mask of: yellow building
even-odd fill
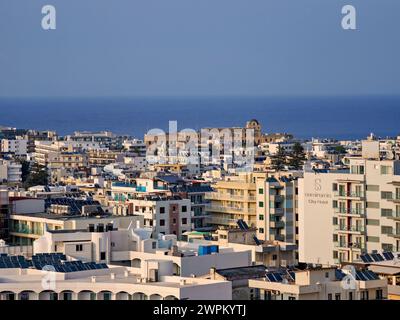
[[[215,192],[206,193],[206,199],[209,199],[211,202],[210,206],[207,210],[211,217],[211,224],[216,227],[220,226],[231,227],[237,226],[237,220],[242,219],[250,226],[256,226],[256,186],[255,181],[256,175],[252,173],[245,173],[234,176],[227,176],[223,181],[219,181],[212,186]]]

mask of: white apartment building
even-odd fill
[[[361,157],[351,157],[347,158],[350,170],[332,171],[324,170],[320,171],[306,170],[304,178],[299,180],[299,261],[303,262],[330,265],[359,260],[361,253],[377,251],[400,251],[400,161],[381,159],[379,153],[379,143],[372,141],[363,141],[363,153]]]
[[[18,183],[22,181],[22,165],[13,161],[9,160],[0,160],[0,181],[11,183]]]
[[[47,230],[33,245],[35,254],[58,252],[74,259],[78,259],[85,262],[108,263],[128,266],[134,268],[138,272],[146,264],[152,261],[167,261],[172,263],[172,268],[169,275],[188,276],[202,276],[208,273],[211,267],[224,268],[250,266],[252,262],[250,249],[246,248],[234,248],[214,244],[210,242],[204,243],[191,243],[177,241],[176,235],[160,235],[157,239],[151,238],[152,229],[136,227],[133,222],[126,228],[114,228],[112,224],[107,225],[105,229],[98,230],[96,225],[92,230],[87,229],[63,230]],[[212,245],[215,250],[209,252],[205,250]]]
[[[1,152],[8,153],[14,153],[14,154],[19,156],[26,155],[28,152],[28,140],[23,138],[24,137],[18,137],[15,139],[2,139],[1,142]]]
[[[100,269],[88,270],[82,270],[71,272],[44,271],[31,268],[0,268],[0,300],[179,300],[232,300],[232,287],[230,281],[212,280],[197,278],[189,278],[169,275],[172,269],[172,263],[168,261],[160,261],[154,260],[146,263],[139,269],[111,265]],[[43,285],[43,279],[48,279],[48,285]]]

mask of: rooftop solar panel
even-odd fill
[[[268,273],[266,275],[267,279],[271,282],[276,282],[276,280],[274,276],[272,275],[274,274]]]
[[[380,261],[384,261],[385,260],[382,256],[381,254],[377,254],[377,256],[379,260]]]
[[[278,282],[282,282],[283,280],[282,276],[278,273],[274,273],[273,275],[277,281]]]
[[[370,263],[374,262],[374,261],[370,255],[368,254],[365,255],[365,256],[369,263],[370,261]]]
[[[335,275],[336,279],[341,281],[345,276],[345,274],[341,271],[343,270],[337,269],[335,271]]]
[[[368,262],[367,258],[363,255],[360,256],[361,260],[365,263],[369,263]]]
[[[375,262],[379,262],[380,260],[380,259],[376,253],[374,253],[370,255]]]
[[[394,258],[394,256],[392,252],[384,252],[382,253],[386,260],[393,260]]]
[[[369,280],[367,276],[363,273],[365,272],[360,271],[356,271],[356,280],[364,281],[368,281]]]

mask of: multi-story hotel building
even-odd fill
[[[307,169],[304,174],[304,178],[299,180],[299,256],[301,262],[324,264],[329,265],[359,260],[361,253],[377,251],[400,251],[400,161],[381,159],[379,152],[379,141],[364,141],[362,156],[346,158],[349,170],[317,170]]]

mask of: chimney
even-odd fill
[[[92,276],[91,278],[91,282],[94,283],[96,282],[96,276]]]
[[[110,277],[113,281],[116,277],[116,274],[115,273],[111,273],[110,276]]]

